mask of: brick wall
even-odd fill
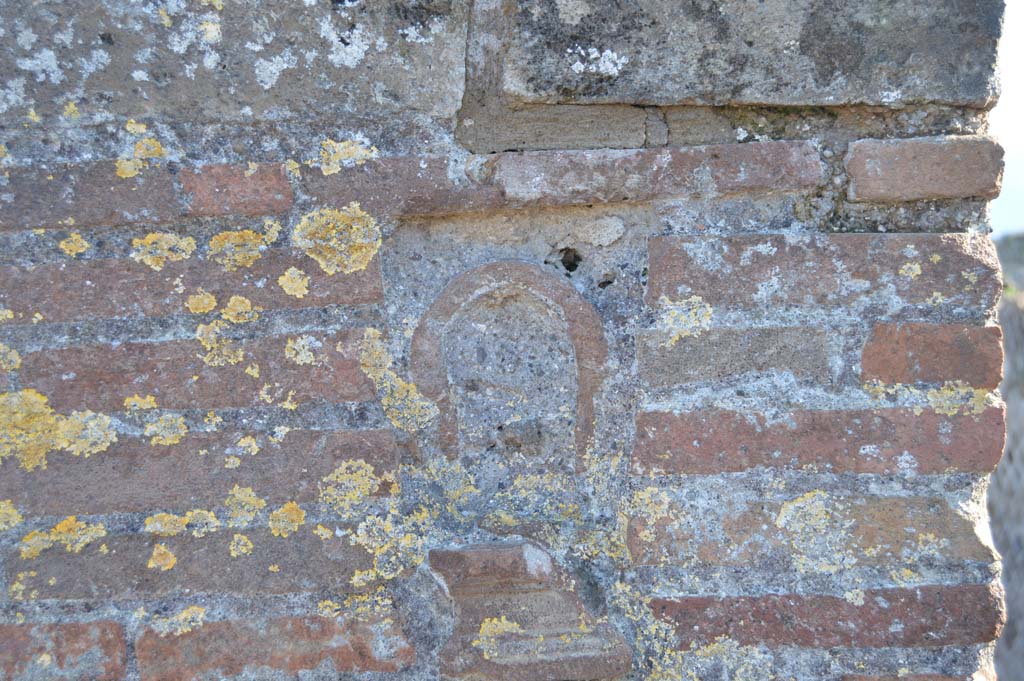
[[[15,679],[551,679],[988,679],[1003,617],[998,558],[988,540],[984,493],[1003,446],[1002,338],[993,313],[1003,286],[984,211],[999,188],[1003,155],[985,131],[1002,3],[892,2],[602,3],[586,0],[361,2],[201,0],[127,3],[48,1],[0,6],[0,464],[0,677]]]

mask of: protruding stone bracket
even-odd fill
[[[631,651],[622,636],[607,623],[588,613],[574,590],[573,582],[552,560],[544,550],[528,541],[469,546],[450,550],[436,549],[430,552],[429,565],[445,582],[455,605],[455,627],[451,638],[440,652],[442,678],[502,681],[577,681],[619,678],[630,670]]]

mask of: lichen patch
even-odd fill
[[[419,431],[428,426],[439,414],[438,408],[434,403],[422,396],[414,384],[403,380],[391,368],[393,362],[381,339],[381,333],[375,329],[367,329],[361,342],[360,365],[362,370],[373,382],[379,395],[385,414],[394,426],[410,433]]]
[[[242,534],[234,534],[229,546],[229,553],[232,558],[243,556],[252,555],[254,546],[248,537]]]
[[[160,271],[169,262],[183,261],[191,257],[197,247],[194,238],[186,236],[181,236],[171,233],[161,233],[153,232],[140,239],[135,237],[132,242],[133,246],[131,257],[135,260],[145,264],[155,271]]]
[[[168,446],[178,444],[188,432],[187,424],[182,416],[168,415],[163,415],[153,422],[146,424],[143,435],[150,437],[150,445]]]
[[[249,299],[243,296],[233,295],[222,309],[221,314],[224,319],[235,324],[240,324],[254,322],[259,319],[259,313],[263,308],[254,306]]]
[[[150,624],[153,629],[162,637],[169,635],[180,636],[202,626],[204,622],[206,610],[202,607],[193,605],[186,608],[171,617],[154,617]]]
[[[317,261],[323,271],[330,275],[341,272],[346,274],[365,269],[381,247],[381,231],[375,219],[361,209],[358,203],[352,202],[342,209],[320,208],[304,215],[292,232],[292,242],[295,247],[304,251],[306,255]]]
[[[224,503],[229,512],[227,523],[229,527],[243,527],[252,521],[258,512],[266,506],[266,501],[258,497],[251,487],[241,487],[236,484],[232,489]]]
[[[167,571],[173,568],[177,561],[175,555],[163,544],[158,543],[154,547],[152,554],[147,564],[147,568],[152,569],[158,569],[161,571]]]
[[[0,532],[5,532],[17,526],[23,522],[23,517],[15,506],[11,499],[6,500],[0,500]]]
[[[277,279],[277,283],[287,295],[300,299],[307,295],[309,291],[308,287],[310,279],[303,271],[291,266]]]
[[[201,288],[199,288],[196,293],[189,296],[186,301],[186,306],[188,310],[194,314],[200,314],[207,313],[215,309],[217,305],[217,301],[215,296]]]
[[[320,155],[320,169],[324,175],[331,175],[337,173],[344,167],[351,167],[361,165],[367,161],[376,158],[379,154],[377,148],[359,139],[345,140],[338,142],[328,138],[322,141]]]
[[[274,536],[286,537],[295,532],[301,527],[305,520],[305,512],[293,501],[289,501],[280,508],[270,513],[269,526]]]
[[[658,319],[657,328],[667,336],[662,345],[673,346],[681,339],[685,337],[697,337],[710,327],[713,312],[711,306],[704,301],[700,296],[694,296],[678,301],[672,301],[666,296],[661,296],[658,301],[661,308],[661,313]]]
[[[91,245],[83,238],[79,232],[72,232],[69,236],[59,242],[58,246],[63,253],[69,257],[73,258],[85,252],[91,248]]]

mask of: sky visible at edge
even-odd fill
[[[999,102],[990,115],[990,134],[996,137],[1005,150],[1005,166],[1001,196],[990,204],[990,215],[994,237],[1012,233],[1024,232],[1024,0],[1007,0],[999,56],[999,68],[1002,90]]]

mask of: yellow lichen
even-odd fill
[[[260,369],[259,365],[255,363],[252,363],[246,367],[245,372],[248,375],[254,378],[260,378]]]
[[[913,280],[920,276],[922,269],[920,263],[913,261],[903,263],[899,271],[900,276]]]
[[[247,164],[247,168],[243,173],[245,177],[250,177],[258,171],[259,167],[255,162],[249,161]]]
[[[362,370],[373,382],[380,397],[382,406],[389,421],[397,427],[408,432],[416,432],[424,428],[439,415],[435,404],[422,396],[414,384],[402,380],[391,368],[392,360],[385,347],[379,331],[375,329],[367,329],[361,342],[360,365]]]
[[[925,390],[907,384],[896,384],[888,385],[873,380],[862,387],[875,401],[882,401],[885,397],[890,397],[913,402],[924,402],[932,409],[942,415],[953,416],[959,413],[967,415],[980,415],[989,405],[990,390],[975,388],[962,381],[947,381],[942,386]],[[920,415],[924,409],[921,404],[913,407],[915,414]]]
[[[305,520],[305,512],[293,501],[289,501],[280,508],[271,513],[269,519],[269,526],[274,536],[286,537],[290,534],[298,531]]]
[[[272,564],[268,566],[268,571],[272,573],[279,573],[280,569],[279,565],[275,564]]]
[[[374,591],[361,594],[352,594],[346,597],[344,605],[349,614],[356,619],[366,621],[384,618],[384,621],[392,621],[386,616],[393,611],[393,603],[384,586],[378,586]]]
[[[372,465],[361,459],[345,461],[330,474],[321,479],[319,498],[321,502],[331,508],[345,521],[353,518],[353,511],[376,493],[380,486],[381,481],[375,473]]]
[[[479,628],[478,637],[472,641],[472,645],[480,650],[485,659],[490,660],[498,652],[498,638],[504,635],[522,633],[522,627],[516,622],[508,619],[503,615],[499,617],[485,618]]]
[[[277,281],[278,284],[286,294],[300,299],[308,294],[309,277],[302,271],[294,267],[290,267],[286,272],[279,277]]]
[[[224,469],[238,469],[241,465],[241,459],[236,456],[230,455],[225,457],[224,462]]]
[[[155,617],[151,623],[152,628],[162,637],[171,634],[175,636],[180,636],[202,626],[204,622],[206,610],[202,607],[193,605],[170,617]]]
[[[143,435],[150,437],[150,444],[168,446],[178,444],[188,432],[188,428],[183,417],[168,414],[159,417],[156,421],[146,424]]]
[[[191,237],[184,237],[171,233],[158,233],[154,232],[148,234],[142,239],[134,238],[131,256],[134,260],[144,263],[155,271],[160,271],[169,262],[181,261],[189,258],[196,249],[196,241]]]
[[[59,242],[58,246],[67,256],[73,258],[82,253],[90,249],[91,245],[83,238],[79,232],[72,232],[69,236]]]
[[[284,164],[285,169],[289,176],[295,179],[301,179],[301,165],[296,161],[292,159],[287,159]]]
[[[19,512],[11,500],[0,500],[0,532],[4,532],[14,528],[23,521],[23,517]]]
[[[129,133],[136,135],[144,134],[147,130],[146,124],[137,122],[133,119],[129,119],[124,126]]]
[[[229,552],[232,558],[236,558],[245,555],[251,555],[253,551],[253,544],[246,535],[236,533],[234,534],[229,546]]]
[[[207,352],[202,358],[205,364],[216,367],[220,366],[237,364],[244,360],[244,351],[236,346],[230,339],[222,338],[221,334],[228,325],[224,320],[217,319],[207,324],[198,324],[196,331],[196,338]]]
[[[326,541],[332,538],[334,534],[330,529],[321,524],[317,524],[313,531],[314,534],[322,540]]]
[[[173,568],[176,563],[176,557],[164,544],[155,544],[152,554],[147,564],[147,568],[151,569],[158,568],[162,571],[167,571]]]
[[[124,407],[126,411],[138,411],[156,409],[158,406],[155,397],[150,395],[143,397],[136,394],[124,399]]]
[[[316,360],[313,350],[321,346],[320,342],[308,334],[294,338],[289,338],[286,343],[285,352],[285,357],[297,364],[312,366]]]
[[[223,231],[213,236],[209,243],[209,256],[219,263],[228,271],[251,267],[262,255],[262,251],[268,242],[267,237],[249,229],[234,231]]]
[[[330,599],[325,599],[318,602],[317,609],[318,616],[319,615],[326,618],[335,618],[340,617],[343,613],[342,605]]]
[[[221,24],[216,21],[207,20],[199,23],[200,36],[203,42],[214,44],[220,42],[222,37]]]
[[[699,336],[710,327],[713,312],[711,306],[705,302],[699,295],[678,301],[673,301],[665,296],[661,296],[658,302],[662,309],[657,324],[658,328],[669,336],[662,345],[667,346],[674,346],[681,338]]]
[[[373,567],[368,570],[356,570],[349,582],[358,589],[364,587],[375,581],[387,581],[399,577],[404,570],[414,568],[422,563],[425,558],[426,537],[431,519],[431,512],[423,506],[410,513],[402,513],[392,498],[386,516],[370,515],[362,520],[351,538],[353,544],[360,546],[373,557]]]
[[[783,503],[775,521],[776,527],[785,530],[789,541],[794,551],[793,559],[798,571],[832,574],[850,567],[857,562],[849,548],[850,540],[848,529],[853,521],[845,520],[839,512],[841,505],[823,490],[814,490],[797,498]]]
[[[292,430],[289,426],[280,425],[274,427],[272,435],[268,437],[269,441],[273,443],[278,444],[283,441],[284,437]]]
[[[11,320],[14,318],[14,312],[7,308],[0,308],[0,324]]]
[[[316,261],[327,274],[333,275],[339,272],[350,273],[366,268],[381,247],[381,232],[374,218],[362,211],[358,203],[352,202],[345,209],[321,208],[304,215],[292,232],[292,243]]]
[[[337,142],[328,138],[321,142],[320,163],[321,172],[325,175],[331,175],[340,171],[342,167],[351,167],[355,165],[361,165],[367,161],[377,157],[379,152],[375,146],[368,147],[362,142],[358,140],[346,140]]]
[[[106,536],[106,530],[102,523],[89,524],[78,520],[76,516],[69,516],[51,528],[48,532],[32,531],[22,539],[19,547],[21,559],[33,559],[39,556],[41,552],[55,545],[62,544],[67,552],[78,553],[91,542]]]
[[[232,527],[241,527],[251,522],[258,512],[266,506],[266,501],[258,497],[250,486],[243,488],[235,484],[224,503],[229,513],[227,524]]]
[[[144,531],[159,536],[175,536],[186,531],[188,521],[188,517],[167,513],[157,513],[146,518],[144,522]]]
[[[254,456],[259,453],[260,449],[255,437],[251,436],[245,436],[239,439],[236,445],[239,448],[250,455]]]
[[[193,314],[201,314],[209,312],[216,308],[217,304],[216,297],[203,289],[199,288],[196,294],[190,295],[186,301],[186,306]]]
[[[63,116],[72,119],[76,119],[80,116],[80,112],[77,105],[74,101],[68,101],[63,110]]]
[[[22,468],[28,471],[46,467],[46,454],[55,449],[61,449],[78,456],[86,456],[106,450],[117,438],[111,418],[88,411],[76,412],[67,417],[56,413],[49,407],[47,397],[32,389],[0,394],[0,462],[9,457],[17,458]]]
[[[154,138],[145,138],[135,142],[133,157],[136,159],[145,159],[162,158],[165,156],[165,152],[160,142]]]
[[[222,309],[221,313],[223,318],[232,323],[238,324],[254,322],[259,319],[259,312],[262,308],[253,306],[250,300],[242,296],[233,295]]]
[[[166,9],[161,7],[158,11],[161,23],[163,26],[168,28],[172,26],[172,21]]]
[[[26,584],[29,578],[38,577],[37,571],[31,570],[29,571],[19,571],[14,579],[8,588],[8,593],[11,599],[15,601],[23,601],[27,598],[34,599],[39,595],[37,590],[28,591]],[[23,621],[23,616],[19,620]]]
[[[115,162],[116,172],[117,176],[126,179],[137,176],[141,169],[146,166],[146,162],[136,159],[117,159]]]
[[[7,371],[15,371],[20,368],[22,361],[20,354],[12,348],[0,343],[0,370]]]

